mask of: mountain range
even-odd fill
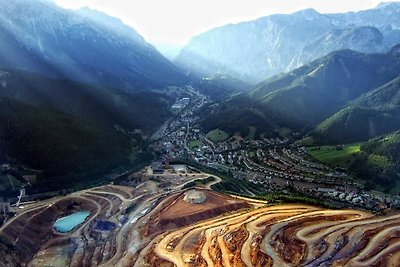
[[[0,162],[17,162],[43,172],[38,178],[38,185],[43,191],[61,187],[65,188],[73,185],[77,181],[81,183],[91,180],[91,176],[101,176],[120,166],[140,163],[146,156],[139,157],[140,153],[147,150],[144,146],[143,137],[150,135],[170,116],[169,106],[174,102],[164,94],[149,92],[127,92],[117,89],[93,86],[73,81],[56,79],[34,73],[5,69],[0,70]]]
[[[398,258],[399,230],[393,215],[399,206],[400,186],[400,3],[383,3],[370,10],[337,14],[321,14],[311,8],[286,15],[272,15],[252,21],[222,26],[196,36],[183,48],[158,45],[159,51],[135,30],[118,19],[88,8],[73,10],[61,8],[51,0],[0,0],[0,266],[105,265],[175,266],[179,265],[206,266],[324,265],[335,264],[394,264]],[[354,231],[357,237],[342,235],[329,245],[325,229],[311,225],[320,222],[326,226],[326,213],[309,205],[329,207],[333,220],[341,222],[338,232],[353,232],[351,220],[368,216],[366,209],[378,212],[364,231]],[[275,218],[282,216],[285,227],[259,215],[253,197],[273,205],[289,202],[290,209],[280,205]],[[223,232],[221,212],[228,215],[226,222],[240,227]],[[332,207],[364,209],[355,214],[332,211]],[[384,220],[389,221],[382,234],[372,229]],[[385,239],[381,245],[369,248],[369,240]],[[300,238],[301,223],[312,237]],[[287,217],[292,208],[298,212],[299,221]],[[259,246],[274,250],[270,258]],[[307,212],[313,216],[309,222],[302,219]],[[166,169],[165,175],[157,175],[160,166]],[[320,243],[313,237],[322,229]],[[230,198],[231,194],[243,196],[240,200]],[[242,248],[248,250],[249,257],[244,258]],[[237,224],[239,218],[244,218],[246,225]],[[59,229],[68,220],[76,222]],[[355,240],[359,243],[356,247],[347,246]],[[249,216],[241,212],[250,209]],[[379,216],[388,213],[388,219]]]
[[[288,15],[274,15],[247,22],[220,27],[195,37],[182,49],[172,63],[167,59],[133,29],[117,19],[92,9],[66,10],[47,0],[0,0],[0,158],[0,162],[14,162],[40,171],[37,189],[49,190],[74,185],[76,181],[90,182],[92,177],[98,177],[121,167],[136,166],[150,158],[147,149],[146,138],[173,115],[169,109],[176,99],[167,94],[165,88],[175,86],[190,86],[211,97],[212,102],[198,111],[201,129],[206,132],[219,128],[232,135],[263,137],[312,137],[316,144],[334,144],[365,141],[377,142],[392,132],[400,130],[400,45],[400,3],[384,3],[370,10],[340,14],[321,14],[311,8]]]
[[[205,110],[203,126],[207,129],[217,126],[231,134],[238,132],[245,136],[248,132],[249,127],[256,127],[258,135],[267,133],[271,134],[278,124],[281,127],[287,127],[296,131],[307,131],[312,129],[347,106],[358,98],[371,91],[387,84],[399,77],[400,69],[399,46],[395,46],[389,52],[380,54],[365,54],[349,50],[337,51],[294,70],[268,79],[257,85],[248,93],[243,93],[220,104],[213,110]],[[387,100],[394,101],[389,95],[383,98],[383,94],[375,95],[375,102],[380,102],[382,106],[389,106],[393,107],[393,103],[386,104]],[[383,129],[376,129],[376,133],[388,132]],[[392,123],[393,127],[397,127],[397,123]],[[394,88],[392,94],[397,93]],[[352,126],[348,125],[350,132]]]
[[[400,42],[400,23],[398,19],[400,15],[400,3],[383,3],[372,9],[363,11],[335,14],[321,14],[311,8],[287,15],[273,15],[257,19],[257,20],[227,25],[213,29],[192,38],[173,61],[178,65],[202,76],[211,76],[217,74],[227,74],[251,83],[257,83],[279,73],[290,71],[294,69],[337,50],[348,49],[364,53],[381,53],[386,51],[396,44]]]
[[[39,171],[36,187],[39,191],[70,187],[79,184],[96,181],[100,177],[122,166],[134,166],[148,160],[143,139],[151,134],[171,115],[169,107],[175,100],[163,93],[163,89],[171,85],[177,86],[187,84],[189,79],[180,69],[161,55],[152,45],[148,43],[133,29],[123,24],[120,20],[90,9],[69,10],[59,7],[51,1],[39,0],[20,0],[10,1],[0,0],[0,124],[0,162],[9,162],[21,164]]]
[[[134,90],[171,85],[177,85],[185,83],[187,79],[183,72],[158,52],[152,45],[148,43],[133,29],[124,24],[118,19],[110,17],[105,14],[86,8],[78,10],[69,10],[61,8],[50,1],[38,0],[18,0],[12,1],[0,0],[0,21],[0,66],[44,74],[54,77],[67,79],[128,90]]]

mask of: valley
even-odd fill
[[[197,111],[212,100],[191,86],[173,89],[178,94],[171,108],[174,115],[161,126],[151,138],[150,147],[156,159],[153,164],[138,171],[129,171],[118,177],[111,183],[39,201],[25,202],[28,196],[24,196],[23,201],[13,208],[17,214],[7,220],[0,229],[1,242],[13,248],[9,253],[15,256],[22,265],[33,266],[253,266],[304,266],[324,264],[346,266],[366,266],[370,264],[388,266],[394,266],[400,252],[396,229],[400,226],[400,213],[394,209],[400,205],[400,197],[365,190],[363,184],[355,180],[345,172],[325,165],[308,156],[308,148],[297,142],[281,138],[270,138],[254,139],[237,135],[220,138],[222,130],[215,130],[212,134],[201,132]],[[58,232],[53,224],[61,218],[81,212],[88,212],[88,217],[69,232]],[[378,253],[374,252],[380,248],[384,248]]]
[[[70,0],[0,0],[0,266],[11,267],[117,266],[122,267],[189,267],[382,266],[399,267],[400,258],[400,2],[358,5],[358,9],[338,9],[332,2],[328,6],[338,13],[324,13],[308,2],[309,9],[299,10],[297,4],[289,4],[283,14],[275,14],[274,8],[264,14],[263,5],[283,6],[273,1],[262,1],[256,5],[240,0],[224,5],[201,3],[207,10],[195,9],[195,15],[181,16],[193,12],[186,5],[153,3],[132,1],[113,1],[99,8],[97,0],[73,8]],[[232,23],[220,24],[236,5],[243,12],[254,5],[264,16],[244,21],[232,14]],[[151,22],[154,33],[170,40],[170,44],[158,41],[145,25]],[[221,21],[214,25],[211,18],[215,11]],[[202,27],[192,26],[198,18]],[[149,10],[140,10],[148,4]]]
[[[260,195],[285,190],[294,192],[317,199],[324,199],[333,206],[363,208],[373,210],[379,210],[392,207],[398,207],[400,200],[398,196],[378,193],[364,189],[363,179],[356,179],[342,168],[330,167],[311,157],[309,153],[321,160],[316,153],[319,148],[306,147],[300,143],[287,139],[275,138],[251,139],[238,136],[230,136],[220,130],[215,130],[210,133],[203,133],[198,124],[200,118],[196,115],[196,110],[201,108],[206,102],[206,97],[198,92],[194,93],[194,89],[190,87],[191,96],[189,105],[179,113],[177,117],[166,124],[158,131],[158,138],[150,145],[158,159],[157,163],[162,170],[163,166],[169,162],[181,162],[186,163],[206,171],[213,171],[217,174],[223,174],[225,179],[220,185],[214,185],[214,189],[225,192],[233,192],[250,196]],[[346,153],[346,148],[339,149],[333,146],[332,150],[354,158],[353,154],[360,150],[360,145],[356,146],[349,146],[350,151]],[[221,139],[215,133],[221,133],[227,136]]]
[[[1,242],[13,248],[10,252],[24,266],[112,266],[290,266],[328,264],[352,266],[363,266],[371,263],[392,266],[399,254],[396,232],[400,224],[400,214],[393,209],[400,204],[399,197],[364,190],[363,185],[355,181],[343,171],[338,171],[313,160],[303,145],[286,139],[275,138],[253,139],[236,136],[214,139],[212,134],[203,133],[198,126],[199,118],[196,114],[210,99],[191,86],[176,89],[179,109],[173,104],[174,116],[158,129],[152,137],[151,148],[157,160],[151,165],[137,172],[127,172],[113,183],[39,201],[23,202],[13,208],[17,214],[7,220],[0,229]],[[58,232],[54,225],[58,219],[81,212],[88,212],[88,217],[69,232]],[[380,247],[386,248],[377,254],[373,253]],[[371,237],[374,241],[373,246],[367,242]],[[371,211],[378,212],[382,215],[374,215]],[[196,140],[196,146],[188,145]]]

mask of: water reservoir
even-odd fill
[[[73,229],[78,225],[85,221],[85,219],[89,216],[90,212],[86,211],[79,211],[65,217],[63,217],[57,220],[53,225],[56,231],[61,233],[65,233],[69,232]]]

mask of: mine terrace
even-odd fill
[[[362,266],[381,265],[394,266],[400,260],[400,242],[399,237],[400,213],[389,212],[384,216],[378,216],[366,211],[342,209],[334,210],[301,204],[268,205],[265,201],[223,194],[207,189],[222,181],[211,174],[198,171],[185,165],[167,165],[162,173],[149,167],[126,178],[121,185],[109,184],[33,203],[24,204],[17,210],[17,214],[0,228],[0,235],[5,243],[14,247],[22,263],[31,266],[85,266],[90,265],[111,266],[304,266],[324,264],[342,266]],[[89,211],[89,216],[69,232],[63,233],[57,232],[53,226],[55,220],[78,211]],[[187,184],[195,181],[204,181],[198,186],[187,188]],[[141,184],[137,186],[128,185],[140,179]]]

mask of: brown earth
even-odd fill
[[[272,261],[271,257],[270,257],[261,250],[259,244],[261,244],[265,233],[260,233],[256,234],[253,238],[251,245],[250,252],[251,263],[255,266],[258,267],[265,267],[272,266]]]
[[[146,262],[149,266],[156,267],[176,267],[176,265],[159,257],[154,251],[154,246],[152,246],[147,254],[145,258]]]
[[[400,259],[400,214],[396,213],[390,216],[376,216],[366,212],[355,210],[324,210],[319,208],[303,205],[291,204],[247,210],[243,210],[239,213],[228,214],[169,232],[156,243],[155,251],[158,256],[166,259],[173,264],[184,267],[188,266],[183,259],[198,255],[198,251],[190,251],[182,249],[192,242],[203,246],[202,255],[209,266],[255,266],[259,267],[274,266],[365,266],[390,266],[397,267]],[[199,231],[207,233],[206,242],[198,243],[196,237]],[[167,240],[174,240],[174,250],[166,250],[165,245]]]
[[[148,226],[149,234],[153,234],[157,232],[174,229],[193,224],[197,222],[211,218],[222,214],[228,212],[251,207],[246,201],[240,200],[208,190],[201,190],[206,196],[206,200],[200,204],[189,203],[183,200],[184,196],[184,193],[175,194],[164,206],[162,210],[150,219]]]
[[[249,236],[248,232],[243,224],[242,226],[232,231],[225,235],[224,239],[228,249],[231,252],[230,263],[232,266],[243,267],[247,267],[244,263],[241,258],[241,252],[242,246],[245,241]]]

